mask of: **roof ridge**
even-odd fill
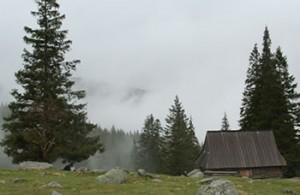
[[[245,130],[226,130],[228,131],[220,130],[208,130],[207,133],[234,133],[249,132],[256,132],[254,133],[261,132],[274,132],[271,130],[259,130],[255,131]]]

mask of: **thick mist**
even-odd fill
[[[96,154],[85,161],[75,164],[76,168],[82,167],[87,167],[91,169],[96,169],[109,170],[118,167],[129,170],[133,170],[134,168],[133,162],[131,157],[131,153],[133,148],[133,139],[137,140],[139,136],[139,132],[131,133],[127,133],[121,129],[116,129],[114,126],[110,129],[98,127],[93,134],[96,135],[100,135],[101,140],[105,147],[104,152],[100,153],[96,153]]]

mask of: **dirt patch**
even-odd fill
[[[289,181],[300,182],[300,177],[296,177],[288,179]]]

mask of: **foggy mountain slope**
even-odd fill
[[[153,97],[156,92],[149,89],[141,88],[134,86],[129,86],[116,80],[115,82],[107,82],[94,80],[90,78],[76,77],[75,80],[75,88],[79,90],[86,90],[86,97],[83,101],[87,104],[87,111],[89,120],[95,123],[99,124],[103,127],[110,127],[114,125],[123,129],[127,132],[136,130],[141,128],[145,116],[151,113],[155,112],[152,104],[157,103]]]
[[[124,103],[128,102],[137,103],[142,101],[145,96],[149,93],[149,91],[144,89],[133,87],[128,86],[124,86],[121,84],[116,84],[98,81],[93,80],[84,78],[75,77],[75,87],[80,90],[85,90],[87,95],[87,99],[91,99],[96,98],[100,100],[106,100],[108,99],[112,101],[115,101],[115,103]]]

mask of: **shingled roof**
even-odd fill
[[[278,150],[274,136],[272,131],[208,131],[206,137],[203,149],[197,161],[198,166],[203,169],[207,170],[212,169],[225,169],[240,168],[263,167],[286,166],[286,162],[285,160]]]

